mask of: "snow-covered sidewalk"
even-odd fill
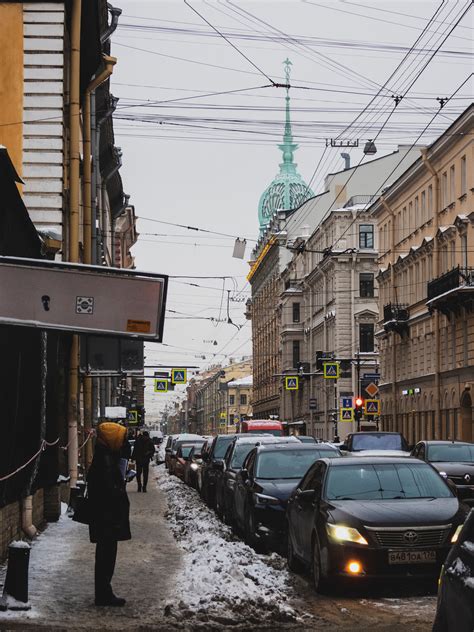
[[[163,465],[155,468],[159,488],[165,491],[168,503],[167,519],[172,532],[183,551],[183,566],[177,578],[179,602],[169,602],[170,615],[184,621],[190,617],[205,621],[237,626],[252,622],[257,626],[272,624],[276,630],[303,621],[289,602],[295,598],[285,560],[277,554],[260,555],[234,535],[229,527],[222,523],[202,501],[196,491],[184,484],[177,477],[169,477]]]

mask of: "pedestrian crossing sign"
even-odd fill
[[[365,402],[365,409],[364,411],[366,415],[379,415],[380,413],[380,400],[376,399],[366,399]]]
[[[354,412],[353,408],[341,408],[340,411],[340,421],[343,422],[352,422],[354,419]]]
[[[339,379],[340,375],[340,366],[338,362],[325,362],[323,365],[323,377],[326,379]]]
[[[138,424],[138,411],[136,410],[128,410],[127,415],[127,421],[129,425],[134,425]]]
[[[168,380],[164,379],[155,379],[154,382],[154,392],[156,392],[163,393],[168,392]]]
[[[187,381],[187,370],[183,368],[173,368],[171,372],[171,380],[173,384],[185,384]]]
[[[299,380],[298,376],[286,376],[285,379],[285,389],[288,390],[298,390],[299,388]]]

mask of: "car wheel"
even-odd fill
[[[316,592],[323,592],[327,585],[327,580],[322,576],[321,559],[321,554],[319,544],[316,537],[313,545],[312,566],[312,570],[314,587]]]
[[[246,543],[251,546],[255,549],[257,553],[261,553],[265,552],[265,545],[258,536],[256,532],[255,518],[253,510],[250,508],[248,508],[245,515],[244,535]]]
[[[215,510],[218,517],[222,520],[223,518],[223,514],[222,503],[221,503],[219,494],[216,491],[215,506]]]
[[[304,570],[304,566],[302,562],[296,557],[294,550],[292,539],[290,532],[290,528],[288,528],[287,545],[287,560],[288,566],[290,570],[296,573],[302,573]]]

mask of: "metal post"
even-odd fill
[[[3,594],[0,600],[0,610],[4,611],[8,609],[15,610],[27,610],[31,607],[28,601],[28,575],[30,551],[30,545],[26,542],[20,541],[10,543],[8,550],[8,565]]]

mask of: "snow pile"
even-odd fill
[[[166,474],[164,466],[155,468],[159,487],[167,494],[168,510],[166,516],[173,534],[184,553],[183,568],[178,579],[178,593],[183,598],[176,611],[171,603],[167,607],[167,614],[186,617],[186,609],[196,616],[201,614],[204,621],[239,624],[270,622],[274,623],[295,622],[299,617],[288,601],[294,597],[285,560],[277,554],[259,555],[250,547],[234,536],[230,528],[218,520],[214,513],[201,500],[196,492],[177,479]]]

